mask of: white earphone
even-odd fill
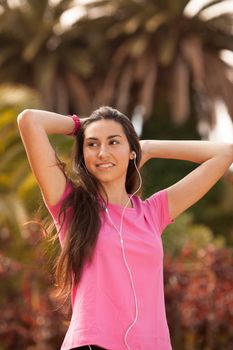
[[[132,151],[133,159],[136,159],[136,152],[134,151]]]
[[[135,151],[132,151],[132,154],[135,166],[139,176],[140,182],[138,189],[130,196],[126,204],[123,209],[122,216],[121,214],[120,230],[116,227],[112,220],[108,211],[108,209],[104,204],[104,208],[112,224],[120,236],[120,241],[122,249],[123,256],[124,262],[128,270],[133,291],[135,300],[136,311],[136,315],[134,320],[127,330],[124,339],[126,347],[127,345],[128,350],[131,350],[126,341],[127,335],[130,329],[132,328],[136,321],[138,316],[138,307],[136,294],[132,276],[131,272],[125,257],[124,247],[123,245],[122,230],[123,218],[125,210],[132,197],[136,194],[141,187],[142,183],[142,179],[140,173],[138,169],[135,161],[137,156]],[[88,345],[90,350],[92,350],[91,346],[89,345]]]
[[[135,318],[133,322],[129,327],[126,332],[124,341],[128,349],[130,350],[129,346],[127,344],[127,340],[126,342],[127,335],[130,329],[132,328],[136,321],[138,316],[138,310],[137,299],[135,289],[131,272],[125,257],[125,255],[123,243],[122,232],[123,216],[126,208],[131,199],[138,191],[141,187],[142,183],[142,179],[140,173],[138,169],[135,161],[136,159],[136,153],[134,150],[132,153],[135,166],[137,171],[139,175],[140,183],[138,188],[129,198],[123,210],[121,217],[120,230],[117,229],[110,216],[107,208],[105,208],[105,209],[112,224],[120,235],[120,239],[122,250],[124,261],[129,273],[130,277],[130,279],[134,295],[135,301],[136,310],[136,314]]]

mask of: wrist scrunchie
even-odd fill
[[[73,114],[74,115],[68,115],[68,117],[71,117],[73,119],[74,123],[74,128],[72,132],[66,135],[70,135],[74,136],[72,135],[76,136],[81,126],[81,122],[79,117],[77,115]]]

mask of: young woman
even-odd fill
[[[37,180],[45,203],[54,220],[62,247],[56,268],[56,280],[64,295],[71,295],[72,313],[70,324],[61,348],[65,350],[71,349],[146,350],[171,350],[171,344],[165,309],[163,278],[163,250],[161,236],[164,229],[180,214],[196,202],[221,178],[233,161],[233,144],[202,141],[177,141],[139,140],[129,119],[117,110],[107,106],[103,106],[92,113],[90,117],[79,120],[78,116],[69,117],[46,111],[32,110],[25,110],[17,117],[20,132],[32,170]],[[142,183],[138,169],[151,158],[169,158],[185,160],[200,163],[198,167],[177,183],[154,194],[143,201],[138,194]],[[75,134],[75,144],[73,158],[73,171],[75,176],[72,180],[66,173],[48,139],[48,134]]]

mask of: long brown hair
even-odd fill
[[[97,239],[100,228],[100,221],[99,212],[104,209],[100,205],[98,200],[99,192],[99,186],[103,188],[99,182],[93,175],[89,173],[84,163],[83,146],[85,131],[88,126],[92,123],[99,120],[113,120],[121,124],[130,146],[130,150],[136,151],[136,164],[139,165],[141,157],[141,150],[139,140],[132,123],[126,116],[117,110],[107,106],[103,106],[96,110],[83,122],[80,130],[75,138],[72,154],[72,171],[74,180],[69,179],[72,183],[73,187],[73,191],[65,198],[61,206],[59,217],[63,216],[63,224],[66,217],[66,210],[71,206],[73,210],[72,220],[69,223],[62,249],[55,265],[55,282],[59,290],[61,296],[66,297],[71,293],[72,283],[78,283],[80,278],[84,261],[91,258]],[[139,185],[139,177],[134,164],[134,160],[129,160],[129,163],[126,176],[126,192],[130,194],[134,193],[137,189]],[[59,166],[64,174],[64,162],[61,162],[57,155],[56,155]],[[141,195],[141,189],[137,194]]]

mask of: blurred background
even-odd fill
[[[95,109],[102,105],[110,105],[126,114],[131,119],[140,138],[147,139],[207,140],[233,142],[233,1],[201,0],[78,0],[0,0],[0,7],[0,350],[55,350],[60,348],[68,324],[61,306],[54,296],[53,275],[50,268],[59,245],[51,245],[44,238],[39,225],[34,222],[24,225],[29,220],[52,220],[42,202],[41,193],[30,168],[17,126],[17,115],[25,108],[45,109],[66,115],[76,113],[81,117],[87,116]],[[165,300],[173,350],[232,350],[233,337],[233,168],[229,170],[225,175],[204,198],[178,218],[163,234],[165,281]],[[144,197],[173,184],[195,168],[197,164],[174,160],[152,159],[142,170],[144,178]],[[68,162],[73,140],[63,135],[49,135],[50,140],[63,160]]]

